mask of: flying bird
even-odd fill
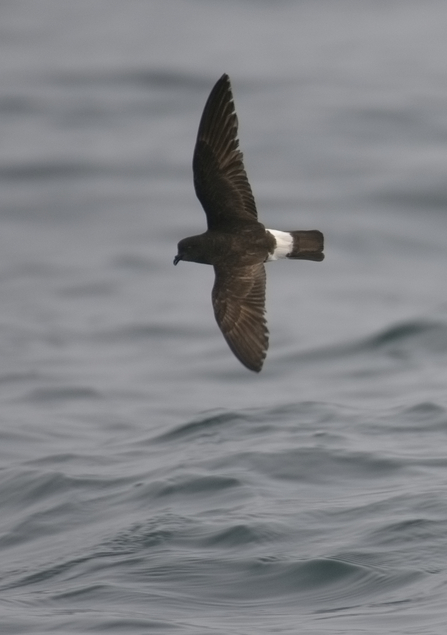
[[[323,235],[319,230],[303,231],[283,231],[267,229],[257,219],[257,211],[253,194],[245,170],[237,136],[238,124],[229,76],[225,73],[217,82],[210,93],[201,118],[193,158],[194,183],[196,194],[206,214],[208,228],[205,233],[183,239],[178,244],[178,252],[173,262],[176,266],[180,260],[213,265],[215,273],[215,281],[212,293],[212,302],[216,320],[229,347],[243,365],[255,372],[261,372],[268,347],[268,332],[265,316],[265,300],[266,278],[264,262],[282,259],[323,261]]]

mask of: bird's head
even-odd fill
[[[174,259],[173,264],[176,265],[182,260],[189,260],[188,256],[189,248],[188,250],[188,245],[189,244],[185,243],[185,239],[183,240],[182,240],[178,243],[177,254]]]
[[[196,262],[196,263],[209,264],[209,262],[203,251],[203,235],[198,236],[194,236],[181,240],[178,244],[178,252],[174,259],[173,264],[177,265],[180,260]]]

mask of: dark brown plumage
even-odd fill
[[[253,194],[244,167],[237,136],[238,123],[228,75],[224,74],[213,88],[206,103],[199,127],[193,160],[194,184],[196,193],[204,209],[207,219],[208,230],[203,234],[183,239],[178,245],[178,253],[173,264],[185,260],[214,265],[215,281],[212,293],[213,308],[217,322],[230,348],[238,359],[249,369],[258,372],[262,369],[268,346],[268,332],[265,317],[265,295],[266,277],[263,262],[281,257],[296,259],[323,260],[323,235],[316,230],[308,231],[281,232],[266,229],[257,219],[257,212]]]

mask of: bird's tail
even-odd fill
[[[292,259],[301,259],[315,261],[322,261],[324,258],[323,248],[324,250],[324,238],[322,233],[318,230],[302,231],[289,231],[288,233],[293,237],[293,250],[287,254],[287,258]]]

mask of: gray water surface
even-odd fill
[[[6,634],[149,633],[214,634],[444,634],[446,621],[447,555],[447,301],[446,294],[447,178],[447,3],[413,1],[265,2],[21,0],[0,6],[0,562],[0,632]],[[210,89],[224,71],[231,76],[240,126],[241,145],[262,223],[277,229],[321,229],[326,239],[325,262],[279,262],[268,265],[267,305],[271,347],[261,375],[250,373],[232,356],[215,323],[211,306],[212,268],[188,263],[172,266],[178,240],[204,230],[206,220],[193,191],[191,161],[199,119]]]

